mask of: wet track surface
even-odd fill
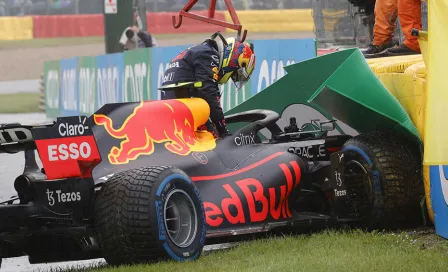
[[[9,272],[56,271],[73,268],[81,268],[105,263],[103,259],[96,259],[87,261],[69,262],[45,264],[37,264],[31,265],[28,260],[28,257],[15,258],[3,259],[2,267],[1,267],[0,272]],[[15,195],[14,185],[14,179],[23,172],[24,162],[24,152],[16,154],[0,154],[0,171],[1,175],[0,180],[0,201],[4,201]],[[39,124],[46,122],[48,122],[44,114],[36,113],[38,114],[0,114],[0,123],[20,123],[24,125]],[[227,244],[223,245],[206,246],[204,251],[208,251],[218,249],[223,249],[231,246]]]

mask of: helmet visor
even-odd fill
[[[239,69],[232,74],[232,80],[234,83],[238,91],[248,82],[252,73],[254,69],[255,63],[255,54],[252,54],[247,62],[244,61],[244,62],[239,65],[241,65]]]
[[[249,81],[250,77],[250,76],[245,68],[241,68],[239,69],[233,73],[231,77],[236,87],[236,90],[237,92]]]

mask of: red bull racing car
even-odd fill
[[[24,173],[15,179],[14,186],[18,195],[0,204],[0,251],[3,258],[28,255],[31,263],[36,263],[101,258],[113,265],[139,263],[167,259],[181,261],[198,259],[205,244],[212,243],[215,239],[269,231],[281,228],[318,227],[349,225],[371,228],[386,228],[419,221],[419,201],[422,194],[421,163],[413,147],[391,133],[376,131],[355,136],[340,135],[328,136],[334,128],[334,121],[314,122],[300,126],[291,117],[291,124],[282,130],[277,123],[280,117],[278,113],[266,110],[254,110],[226,116],[226,122],[237,127],[230,136],[215,139],[210,132],[196,129],[208,120],[209,108],[205,101],[198,98],[191,98],[133,103],[107,104],[90,117],[62,117],[52,124],[41,126],[25,126],[14,124],[0,126],[0,153],[25,152],[26,162]],[[42,168],[36,162],[35,149],[42,163]],[[261,130],[269,130],[270,136],[266,137]]]

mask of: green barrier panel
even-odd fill
[[[343,54],[348,54],[347,58],[341,62],[339,67],[332,71],[331,75],[310,98],[310,103],[322,108],[336,118],[350,125],[358,131],[363,132],[375,130],[392,130],[404,134],[409,134],[408,136],[417,142],[421,142],[417,129],[411,120],[405,109],[401,105],[397,99],[390,93],[369,67],[362,53],[357,49],[351,49]],[[306,68],[309,74],[322,70],[321,67],[311,66]],[[323,58],[326,62],[330,63],[336,62],[334,53]],[[292,69],[291,73],[303,73],[306,71],[298,66]],[[289,69],[286,70],[290,73]]]
[[[150,91],[151,83],[151,50],[144,48],[135,50],[127,51],[124,54],[124,66],[125,64],[124,73],[124,102],[134,102],[143,100],[147,100],[151,99]]]
[[[249,80],[246,85],[244,85],[242,89],[241,89],[237,92],[234,84],[232,80],[229,80],[227,83],[220,86],[220,92],[222,93],[221,100],[221,104],[224,112],[225,112],[233,108],[242,103],[248,99],[252,96],[252,80]]]
[[[288,105],[295,103],[305,103],[315,108],[327,118],[332,117],[337,119],[348,125],[360,133],[380,129],[394,130],[407,135],[410,139],[420,142],[417,130],[407,113],[401,105],[387,90],[371,70],[359,49],[349,49],[315,58],[285,67],[286,75],[263,91],[226,113],[226,115],[252,109],[270,109],[281,114]]]
[[[49,61],[44,63],[44,80],[45,98],[45,102],[46,114],[48,117],[59,116],[60,114],[59,96],[60,90],[60,61]]]
[[[79,81],[78,86],[79,102],[79,106],[80,114],[87,116],[95,112],[96,86],[97,86],[96,73],[96,57],[80,57],[78,64],[78,69]]]

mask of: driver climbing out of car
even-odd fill
[[[210,105],[210,117],[209,121],[198,129],[201,130],[207,130],[213,133],[215,137],[224,137],[230,134],[226,127],[223,111],[220,102],[221,95],[219,85],[224,84],[231,78],[238,90],[249,80],[250,76],[254,69],[256,60],[253,45],[246,42],[241,43],[236,38],[229,38],[225,39],[218,31],[202,43],[188,48],[172,59],[167,69],[164,74],[162,86],[158,89],[172,94],[163,97],[163,99],[194,97],[198,97],[203,99]],[[201,86],[196,85],[200,81]]]

